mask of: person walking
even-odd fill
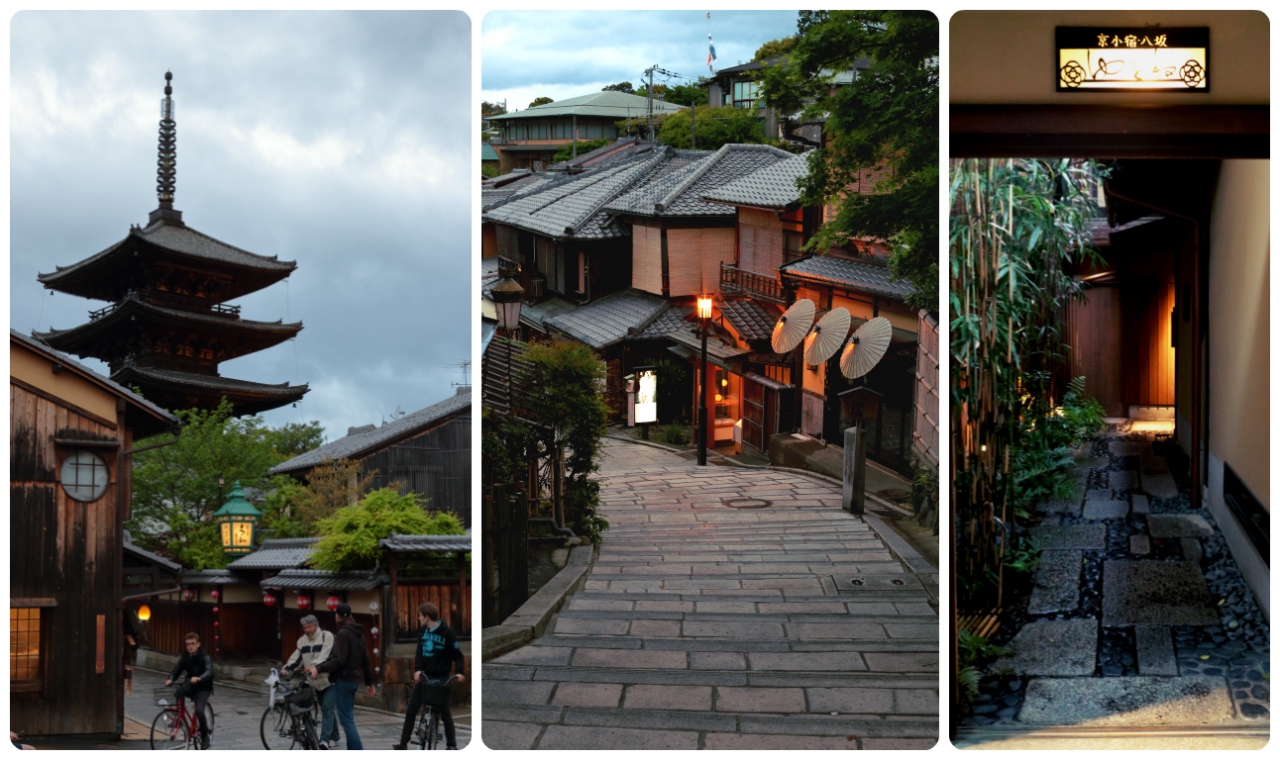
[[[184,638],[186,652],[177,662],[165,683],[166,687],[173,685],[181,673],[188,675],[188,681],[179,683],[174,696],[179,699],[187,698],[192,700],[197,718],[202,750],[208,750],[211,744],[210,731],[206,719],[205,708],[213,689],[214,672],[211,658],[202,647],[199,636],[194,632],[188,632]]]
[[[334,698],[338,719],[346,735],[346,750],[364,750],[354,719],[354,704],[362,673],[368,695],[372,698],[376,694],[368,655],[365,649],[362,626],[353,619],[350,605],[341,602],[335,609],[336,618],[339,628],[335,636],[332,650],[329,657],[318,665],[314,664],[306,669],[313,680],[321,673],[334,673],[331,688],[336,692]]]
[[[411,693],[399,743],[392,747],[397,750],[406,749],[419,710],[423,702],[421,684],[425,679],[444,680],[448,678],[452,666],[456,666],[458,683],[465,682],[465,660],[454,633],[440,618],[439,610],[435,604],[427,602],[418,606],[418,620],[423,629],[415,656],[414,679],[415,686]],[[457,750],[456,730],[449,706],[446,704],[438,709],[444,726],[447,750]]]
[[[317,616],[308,614],[300,620],[304,633],[297,641],[294,655],[285,665],[281,674],[287,679],[299,668],[305,669],[312,665],[326,661],[330,656],[335,638],[333,632],[321,630]],[[319,694],[322,710],[322,725],[320,735],[320,749],[326,750],[331,746],[336,745],[339,737],[335,698],[336,692],[331,686],[328,674],[321,674],[311,682],[311,686]]]

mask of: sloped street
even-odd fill
[[[610,525],[585,584],[569,601],[542,639],[484,664],[482,740],[495,749],[925,749],[939,737],[937,575],[895,536],[886,541],[868,523],[841,510],[838,486],[790,471],[697,465],[678,454],[651,447],[607,441],[600,472],[602,512]]]

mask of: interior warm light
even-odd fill
[[[138,608],[138,619],[145,622],[149,620],[151,616],[151,611],[148,605],[143,604]]]
[[[719,402],[723,401],[723,398],[722,394],[718,393],[716,394],[715,395],[715,401]]]
[[[728,383],[727,378],[722,378],[721,381],[721,386],[724,387],[728,385]]]

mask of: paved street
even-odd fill
[[[669,451],[607,440],[600,472],[602,511],[610,525],[588,579],[541,639],[484,665],[484,743],[494,749],[924,749],[938,738],[938,619],[930,600],[936,596],[936,575],[912,573],[865,522],[841,511],[839,488],[796,473],[712,466],[702,467]]]
[[[215,726],[212,749],[220,750],[264,750],[259,734],[260,721],[267,703],[266,695],[237,682],[222,681],[216,683],[214,693],[210,701],[215,711]],[[160,709],[152,701],[152,689],[163,685],[165,675],[156,671],[134,670],[134,695],[126,697],[126,734],[120,748],[147,748],[147,736],[153,719]],[[357,707],[355,713],[356,722],[365,748],[371,750],[388,750],[398,740],[404,717]],[[470,742],[469,709],[454,707],[454,715],[458,725],[459,746],[465,746]],[[345,749],[345,738],[334,749]]]

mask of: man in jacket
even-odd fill
[[[363,638],[363,627],[353,619],[350,605],[340,602],[335,611],[339,629],[335,637],[332,652],[326,661],[317,665],[313,664],[307,669],[312,679],[317,678],[319,673],[333,673],[331,688],[336,692],[334,698],[339,721],[346,736],[346,750],[362,750],[363,746],[354,721],[354,704],[362,673],[369,697],[375,696],[372,673]]]
[[[332,650],[334,639],[334,633],[320,629],[318,618],[313,615],[307,615],[300,620],[304,633],[298,640],[294,655],[284,666],[281,675],[287,679],[299,668],[305,669],[314,664],[320,664],[328,659]],[[322,709],[322,724],[320,736],[320,749],[326,749],[337,743],[339,737],[335,698],[336,692],[331,688],[328,674],[322,674],[311,682],[311,686],[319,693]]]
[[[420,605],[418,619],[423,629],[415,655],[414,674],[414,684],[420,684],[426,679],[443,681],[449,677],[452,666],[456,666],[457,679],[460,683],[465,681],[465,659],[458,644],[456,636],[441,620],[437,606],[428,602]],[[410,697],[400,740],[393,748],[399,750],[406,749],[419,710],[423,702],[421,689],[416,685]],[[438,708],[444,726],[447,749],[454,750],[458,749],[454,722],[448,705]]]
[[[179,699],[187,698],[192,700],[197,718],[202,750],[208,750],[211,743],[206,717],[206,706],[213,687],[214,672],[211,658],[202,647],[198,634],[192,632],[185,634],[184,643],[187,652],[179,659],[165,683],[166,687],[173,685],[181,672],[188,676],[188,681],[179,683],[174,695]]]

